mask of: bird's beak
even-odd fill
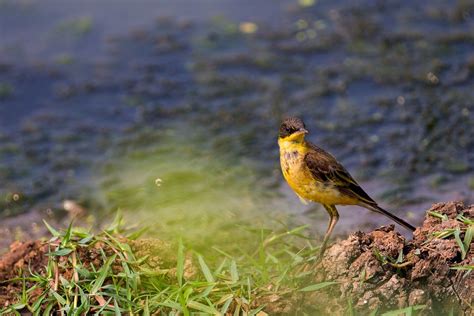
[[[291,135],[291,138],[295,140],[300,140],[304,139],[304,136],[309,132],[306,129],[302,128],[300,129],[296,132]]]

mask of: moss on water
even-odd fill
[[[12,85],[8,83],[4,82],[0,82],[0,100],[8,98],[12,96],[14,92],[14,89]]]

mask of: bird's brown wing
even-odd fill
[[[311,150],[305,154],[304,160],[307,166],[316,180],[328,184],[335,186],[343,194],[354,197],[362,202],[372,205],[376,205],[376,203],[359,185],[349,173],[332,155],[313,144],[307,144],[310,146]]]

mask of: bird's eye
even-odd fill
[[[287,127],[285,128],[286,132],[291,132],[291,128],[289,127]]]

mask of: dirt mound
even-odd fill
[[[25,243],[17,242],[13,243],[10,247],[10,251],[1,258],[0,263],[0,282],[17,278],[22,271],[34,271],[38,273],[44,273],[48,259],[45,255],[48,251],[48,245],[45,244],[39,241],[30,241]],[[22,286],[21,282],[9,282],[5,283],[0,283],[0,306],[8,306],[18,295],[22,290]]]
[[[383,227],[369,233],[358,232],[335,244],[327,251],[322,261],[315,268],[317,282],[334,281],[340,283],[308,295],[305,299],[312,300],[322,314],[342,314],[348,309],[348,300],[353,309],[362,314],[367,314],[371,311],[402,308],[411,305],[424,305],[422,313],[429,315],[448,315],[452,310],[455,314],[474,315],[471,309],[473,304],[474,274],[466,267],[474,264],[474,249],[470,235],[473,231],[474,205],[466,208],[462,203],[450,202],[435,204],[428,212],[422,227],[416,228],[413,241],[408,241],[394,230],[394,226]],[[466,238],[466,231],[470,225],[469,232]]]

